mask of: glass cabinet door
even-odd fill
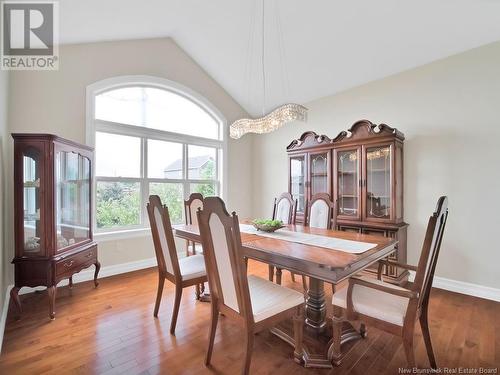
[[[366,152],[366,219],[390,219],[391,215],[391,145],[384,145],[382,146],[367,147]]]
[[[328,169],[329,165],[328,160],[328,154],[329,153],[325,152],[320,154],[311,154],[309,158],[309,164],[311,188],[311,196],[318,193],[329,193],[328,184]]]
[[[360,187],[360,154],[359,149],[346,150],[340,150],[336,151],[337,204],[338,206],[338,215],[350,218],[356,218],[360,216],[360,195],[359,191]]]
[[[56,156],[56,220],[57,250],[85,241],[90,239],[90,160],[78,153],[62,151],[57,151]]]
[[[41,223],[41,214],[40,209],[41,205],[40,188],[40,170],[41,166],[40,155],[33,150],[23,155],[23,191],[24,243],[24,254],[28,256],[33,255],[39,255],[43,253],[43,248],[44,240],[42,234],[43,227]]]
[[[290,171],[290,194],[292,195],[293,199],[297,199],[298,202],[297,213],[304,213],[305,199],[305,155],[290,157],[289,165]]]

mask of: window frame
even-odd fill
[[[100,239],[126,238],[147,235],[149,231],[149,222],[147,216],[146,205],[150,183],[181,183],[183,188],[183,200],[188,198],[191,184],[215,183],[216,193],[224,199],[227,195],[227,154],[228,132],[226,120],[220,111],[204,97],[192,90],[180,84],[163,78],[143,75],[139,76],[123,76],[106,79],[87,86],[86,94],[86,141],[89,146],[95,147],[96,132],[101,132],[128,136],[139,137],[141,146],[140,177],[97,177],[95,163],[92,168],[93,180],[93,193],[94,197],[92,211],[96,212],[97,181],[110,182],[122,181],[136,182],[140,183],[141,201],[141,209],[140,216],[142,224],[112,228],[97,229],[97,214],[93,215],[92,225],[94,236]],[[102,93],[126,87],[149,87],[165,90],[181,96],[198,106],[209,114],[219,126],[219,139],[206,138],[132,125],[96,119],[95,114],[95,98]],[[182,152],[183,162],[181,179],[159,178],[149,178],[147,172],[148,139],[178,143],[182,144]],[[216,158],[215,162],[216,170],[214,180],[189,179],[188,170],[188,146],[190,145],[216,148]]]

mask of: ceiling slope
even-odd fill
[[[500,40],[500,0],[422,0],[418,1],[398,0],[321,0],[266,0],[266,72],[268,79],[266,110],[288,101],[301,103],[332,94],[470,49]],[[260,4],[253,0],[140,0],[65,0],[60,2],[60,43],[74,43],[170,36],[189,54],[251,114],[260,115],[262,111],[262,85],[260,73],[260,25],[255,28],[253,43],[249,43],[252,18],[259,24]],[[278,33],[281,27],[284,48],[280,51]]]

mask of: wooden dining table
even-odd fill
[[[324,283],[336,285],[359,273],[378,261],[387,257],[396,250],[397,241],[391,238],[333,230],[321,229],[298,225],[286,225],[286,230],[373,244],[376,246],[362,253],[353,253],[253,234],[241,232],[243,255],[248,258],[269,264],[278,268],[286,269],[309,278],[305,301],[305,324],[303,340],[303,363],[304,367],[330,368],[341,363],[343,358],[352,348],[361,335],[350,323],[344,322],[341,335],[333,335],[332,323],[331,317],[327,317],[327,305],[332,303],[325,298]],[[200,243],[201,239],[197,225],[174,225],[175,236],[183,239]],[[274,327],[271,332],[290,344],[294,345],[292,322],[285,322]]]

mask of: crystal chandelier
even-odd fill
[[[262,117],[253,119],[247,118],[239,119],[230,125],[230,137],[236,139],[240,138],[247,133],[251,133],[262,134],[271,132],[281,127],[288,122],[297,121],[307,121],[307,108],[299,104],[291,103],[284,104],[276,108],[268,114],[265,114],[266,82],[264,53],[265,51],[265,5],[264,0],[262,0],[262,28],[261,57],[263,101],[262,106]],[[279,37],[281,42],[282,37],[280,33]],[[282,64],[284,59],[280,56]]]
[[[306,121],[307,117],[307,108],[299,104],[290,103],[282,105],[263,117],[252,119],[246,118],[235,121],[230,127],[230,137],[237,139],[248,133],[253,133],[262,134],[271,132],[281,127],[286,123],[293,121]]]

